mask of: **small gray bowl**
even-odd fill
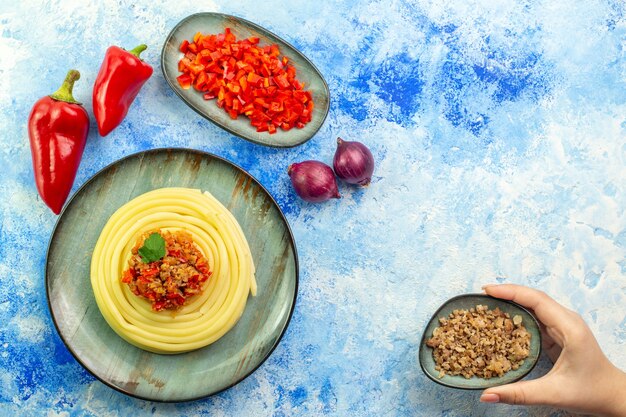
[[[533,314],[523,307],[511,301],[499,299],[483,294],[467,294],[454,297],[444,303],[436,312],[428,323],[422,336],[419,349],[419,360],[421,368],[427,377],[442,385],[453,388],[471,390],[480,390],[514,382],[524,377],[536,366],[541,350],[541,334],[539,324]],[[433,356],[433,349],[426,345],[426,341],[432,336],[434,329],[439,326],[439,318],[448,316],[453,310],[474,308],[479,305],[486,305],[490,309],[498,308],[512,317],[516,315],[522,316],[524,326],[531,336],[529,357],[525,359],[523,365],[516,370],[512,370],[499,377],[486,378],[473,377],[468,379],[462,376],[452,376],[447,374],[440,378],[439,373],[435,368],[435,362]]]
[[[304,143],[313,137],[322,125],[328,113],[330,104],[330,94],[328,86],[321,73],[310,60],[289,43],[263,27],[239,17],[217,13],[206,12],[191,15],[185,18],[174,27],[165,40],[161,55],[161,68],[165,78],[172,90],[189,106],[200,115],[229,132],[251,142],[261,145],[282,148],[294,147]],[[228,26],[239,40],[254,36],[260,38],[262,45],[277,44],[282,56],[287,56],[297,72],[296,76],[312,94],[314,105],[312,120],[300,129],[295,127],[288,131],[277,129],[276,133],[257,132],[247,117],[241,116],[234,120],[222,109],[217,106],[214,100],[203,100],[203,94],[193,88],[182,89],[175,78],[181,74],[178,70],[178,62],[184,56],[178,49],[184,39],[191,40],[196,32],[206,34],[223,32]]]

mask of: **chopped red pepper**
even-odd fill
[[[127,284],[131,282],[133,278],[133,274],[132,274],[131,270],[126,270],[123,275],[122,280],[123,283],[127,283]]]
[[[189,89],[191,85],[191,81],[192,79],[190,75],[188,74],[183,74],[179,76],[178,75],[177,79],[180,85],[183,89]]]
[[[180,50],[182,53],[186,53],[188,50],[189,43],[188,40],[183,40],[182,44],[181,42]]]
[[[216,104],[227,112],[231,118],[235,119],[242,114],[249,118],[252,126],[259,132],[275,133],[279,127],[286,132],[294,127],[301,128],[311,121],[313,112],[313,101],[311,92],[304,89],[304,84],[296,79],[296,68],[290,64],[287,57],[281,57],[277,44],[259,46],[260,38],[252,37],[238,41],[230,29],[226,28],[224,33],[205,35],[199,32],[194,35],[192,41],[184,40],[180,46],[180,51],[185,54],[179,62],[178,69],[183,74],[176,78],[183,89],[193,88],[203,93],[204,100],[217,99]]]
[[[151,266],[150,268],[143,271],[142,276],[146,278],[148,278],[156,275],[160,272],[160,268],[157,266]]]
[[[281,74],[279,75],[274,77],[275,82],[277,83],[280,88],[285,89],[289,88],[290,84],[287,78],[286,74]]]

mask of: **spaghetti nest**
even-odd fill
[[[256,295],[256,286],[253,261],[247,241],[240,226],[232,214],[216,199],[209,193],[194,189],[180,188],[162,188],[143,194],[128,202],[114,213],[104,227],[94,249],[91,266],[91,282],[97,304],[106,321],[118,335],[139,348],[157,353],[170,354],[186,352],[206,346],[216,341],[235,325],[243,313],[249,293]],[[154,311],[149,301],[136,296],[121,280],[133,247],[139,236],[154,229],[177,231],[184,230],[192,235],[193,241],[208,261],[212,272],[211,278],[203,284],[201,293],[189,299],[184,306],[175,311]]]

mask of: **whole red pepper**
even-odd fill
[[[100,135],[105,137],[122,122],[128,112],[129,108],[145,82],[149,79],[153,72],[153,68],[138,57],[148,46],[142,44],[130,51],[114,46],[108,48],[96,79],[93,91],[93,109]]]
[[[70,192],[82,157],[89,129],[89,118],[85,109],[74,98],[72,94],[73,85],[80,77],[80,72],[70,69],[61,87],[54,93],[38,100],[33,106],[28,121],[28,129],[36,186],[43,200],[55,214],[59,214]]]

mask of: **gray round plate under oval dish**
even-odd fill
[[[330,104],[330,94],[328,86],[322,75],[312,62],[288,42],[263,27],[244,19],[220,13],[204,12],[191,15],[179,22],[172,30],[166,39],[161,52],[161,68],[165,78],[172,89],[185,103],[202,116],[233,134],[254,143],[267,146],[285,148],[297,146],[306,142],[320,129],[328,113]],[[278,128],[276,133],[256,132],[256,128],[251,125],[249,119],[242,115],[234,120],[222,109],[217,106],[215,100],[204,100],[203,94],[192,87],[183,90],[176,78],[181,74],[178,70],[178,63],[184,55],[179,49],[183,40],[191,41],[196,33],[209,34],[223,33],[228,26],[238,39],[244,39],[252,36],[259,37],[261,45],[277,44],[282,56],[287,56],[290,62],[296,69],[296,78],[305,84],[305,90],[311,91],[314,103],[312,120],[300,129],[295,127],[288,131]]]
[[[447,387],[463,389],[482,389],[514,382],[524,377],[536,366],[541,350],[541,334],[539,325],[535,317],[522,306],[511,301],[496,298],[483,294],[466,294],[454,297],[444,303],[433,316],[428,323],[422,337],[419,348],[419,362],[424,373],[432,380]],[[520,314],[524,326],[531,335],[530,354],[524,361],[523,365],[516,370],[512,370],[499,377],[494,377],[489,379],[474,377],[467,379],[462,376],[453,376],[447,374],[440,378],[439,373],[435,368],[435,362],[433,356],[433,349],[426,345],[426,341],[432,337],[433,332],[439,325],[439,318],[448,316],[454,310],[475,308],[478,304],[487,305],[489,309],[498,308],[512,317]]]
[[[295,305],[298,286],[298,262],[296,248],[290,228],[278,205],[259,182],[239,167],[217,156],[199,151],[183,149],[156,149],[127,156],[103,169],[83,185],[70,200],[59,218],[52,234],[48,250],[45,274],[48,303],[54,323],[63,341],[79,363],[105,384],[126,394],[143,399],[167,402],[190,401],[208,396],[235,385],[256,370],[276,347],[288,325]],[[145,351],[126,342],[111,329],[100,313],[93,294],[90,279],[91,254],[101,231],[110,216],[122,205],[140,194],[160,187],[180,187],[197,188],[210,192],[233,213],[247,237],[256,268],[257,297],[249,296],[243,315],[237,324],[218,341],[202,349],[177,355],[161,355]]]

